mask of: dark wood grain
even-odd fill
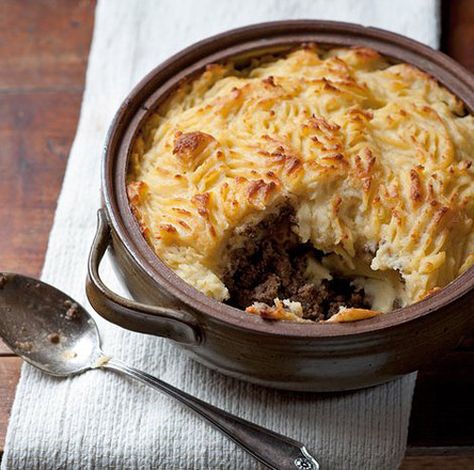
[[[0,48],[0,90],[10,93],[28,90],[64,90],[68,92],[72,90],[82,92],[84,72],[87,60],[93,21],[94,1],[88,0],[1,0],[0,4],[0,29],[1,33]]]
[[[474,446],[474,403],[472,399],[474,395],[474,332],[466,332],[466,337],[456,349],[419,372],[413,403],[408,440],[410,446]],[[474,73],[474,50],[471,46],[474,36],[474,0],[459,0],[453,1],[445,0],[442,4],[442,50]],[[474,454],[467,458],[471,464],[466,467],[474,469]],[[418,468],[442,468],[440,467],[421,467]],[[421,456],[417,456],[418,462]]]
[[[464,470],[473,469],[474,457],[468,456],[465,457],[461,456],[435,456],[427,454],[429,455],[417,456],[406,456],[399,470],[459,470],[466,469]]]
[[[0,140],[2,151],[0,163],[0,265],[2,270],[20,271],[30,275],[38,275],[42,265],[49,232],[69,150],[74,134],[80,107],[93,20],[94,1],[67,2],[59,0],[20,1],[16,0],[1,0],[0,5]]]
[[[68,153],[75,132],[84,83],[84,76],[91,36],[95,4],[93,0],[0,0],[0,149],[0,270],[9,270],[39,276]],[[450,470],[474,468],[474,401],[474,336],[469,334],[461,346],[419,373],[415,394],[409,432],[409,447],[401,470],[442,469]],[[474,72],[474,1],[470,0],[443,1],[443,50]],[[19,376],[20,362],[0,342],[0,454],[2,448],[15,387]]]
[[[11,350],[0,340],[0,356],[11,356],[12,354]],[[1,411],[0,413],[1,415]]]
[[[10,412],[14,397],[15,387],[19,379],[21,364],[21,359],[17,357],[11,356],[9,357],[0,357],[0,454],[3,447]]]
[[[474,351],[466,348],[472,343],[470,338],[462,345],[466,345],[449,353],[431,366],[420,371],[416,386],[411,417],[409,433],[409,444],[415,446],[474,446]]]
[[[0,219],[9,222],[0,225],[0,238],[1,268],[5,271],[20,271],[27,275],[37,276],[41,268],[47,244],[47,238],[52,221],[69,149],[76,125],[81,99],[81,92],[52,91],[0,93],[0,139],[2,150],[0,162]]]
[[[443,0],[442,5],[442,49],[452,57],[471,71],[474,71],[474,52],[472,45],[474,42],[474,2],[471,0]]]
[[[94,16],[95,1],[89,0],[0,0],[0,253],[0,270],[21,272],[33,276],[39,276],[70,147],[74,136],[79,114]],[[15,388],[19,375],[20,359],[12,357],[6,346],[0,343],[0,452],[3,447],[7,423]]]

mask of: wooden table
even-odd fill
[[[65,167],[78,120],[94,17],[95,0],[0,0],[0,270],[20,272],[34,276],[39,276]],[[436,468],[451,469],[474,468],[474,335],[472,331],[458,348],[420,372],[416,388],[410,425],[407,454],[402,469],[407,470]],[[474,72],[474,0],[443,2],[443,26],[442,49]],[[3,447],[9,414],[22,361],[15,357],[0,342],[0,454]]]

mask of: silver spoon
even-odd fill
[[[92,369],[100,368],[111,369],[122,373],[170,396],[181,402],[206,420],[267,467],[274,470],[319,470],[319,464],[308,452],[303,444],[235,416],[202,401],[156,378],[106,355],[101,351],[99,332],[93,319],[85,309],[61,291],[43,282],[17,274],[9,273],[0,273],[0,336],[15,353],[34,366],[51,375],[61,377],[76,375]]]

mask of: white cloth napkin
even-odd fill
[[[51,235],[42,278],[68,293],[91,310],[85,295],[86,259],[96,224],[95,212],[100,205],[99,187],[101,153],[106,131],[116,109],[134,84],[153,67],[192,42],[236,26],[271,20],[294,18],[317,18],[349,21],[385,28],[410,36],[436,48],[439,34],[439,6],[436,0],[369,1],[337,0],[237,0],[162,0],[156,1],[100,0],[97,6],[94,32],[80,122],[71,153]],[[254,460],[190,412],[170,399],[111,372],[95,371],[67,380],[54,379],[24,365],[10,420],[2,469],[142,469],[191,470],[212,469],[243,470],[261,468]],[[201,398],[240,416],[304,442],[326,470],[359,468],[380,470],[397,468],[404,454],[415,374],[372,389],[344,394],[323,395],[273,391],[221,376],[190,360],[167,340],[129,332],[97,318],[103,338],[104,350]],[[102,271],[112,288],[121,289],[107,264]]]

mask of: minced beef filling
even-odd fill
[[[243,246],[232,251],[231,261],[223,280],[229,290],[230,296],[228,303],[238,308],[244,309],[255,302],[263,302],[271,306],[276,297],[302,303],[304,318],[314,320],[324,320],[338,312],[340,306],[359,308],[371,308],[363,289],[357,289],[351,285],[349,279],[343,278],[323,281],[317,285],[307,280],[304,275],[310,255],[320,260],[322,254],[307,243],[303,245],[291,228],[296,222],[292,208],[285,207],[277,214],[270,216],[255,226],[248,228],[244,234],[245,240]]]

